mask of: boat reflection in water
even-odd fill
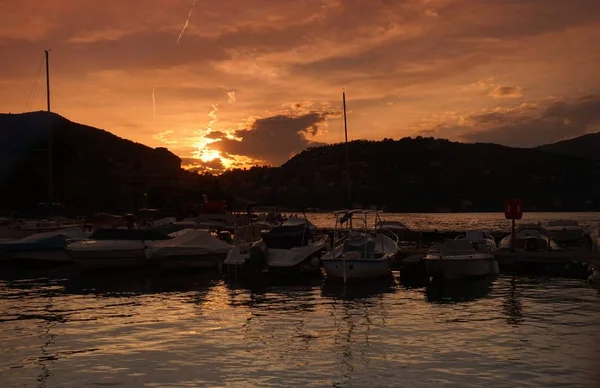
[[[493,281],[497,278],[496,274],[471,280],[449,281],[433,281],[427,285],[425,292],[427,301],[433,303],[451,303],[466,302],[484,298],[489,296],[492,286]]]
[[[522,296],[520,291],[517,286],[517,281],[515,277],[512,277],[510,281],[508,289],[505,292],[505,297],[502,304],[503,306],[503,310],[506,316],[506,320],[509,325],[519,325],[523,320],[523,308],[521,300]]]
[[[398,290],[398,285],[395,278],[391,272],[389,274],[381,278],[359,283],[347,283],[345,286],[343,283],[332,281],[325,281],[322,288],[322,296],[345,300],[360,299],[379,295],[392,293]]]
[[[206,291],[215,284],[216,277],[215,272],[197,273],[157,273],[150,271],[135,272],[130,271],[120,273],[92,272],[84,272],[67,280],[64,285],[64,293],[69,294],[85,295],[92,294],[105,296],[124,297],[146,294],[158,294],[166,292],[177,292]]]

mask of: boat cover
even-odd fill
[[[99,229],[88,238],[96,240],[137,240],[144,241],[169,240],[171,237],[163,233],[157,231],[144,229]]]
[[[153,245],[153,256],[167,256],[190,255],[200,255],[225,253],[229,252],[232,246],[229,244],[211,235],[208,231],[202,230],[191,230],[172,239],[158,242]]]
[[[0,243],[0,251],[9,252],[19,252],[35,250],[46,250],[63,249],[67,244],[67,240],[74,239],[85,239],[87,234],[80,229],[81,228],[74,227],[70,228],[65,228],[58,231],[35,234],[15,241],[4,242]]]

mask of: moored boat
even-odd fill
[[[554,251],[563,251],[563,249],[556,243],[545,229],[537,225],[525,225],[516,229],[515,234],[515,240],[514,247],[515,251],[539,252]],[[502,239],[498,245],[498,250],[512,250],[513,246],[513,239],[512,234],[510,234]]]
[[[326,247],[328,236],[318,234],[316,227],[305,218],[290,218],[280,225],[262,233],[261,239],[251,244],[235,244],[225,261],[226,266],[238,266],[246,267],[251,272],[266,269],[270,272],[288,275],[301,275],[320,271],[320,263],[319,258]]]
[[[545,229],[553,240],[558,243],[571,245],[580,243],[585,237],[585,231],[576,220],[562,219],[549,221]]]
[[[67,251],[76,264],[85,269],[139,268],[148,265],[151,253],[150,248],[155,241],[167,240],[173,237],[149,230],[139,229],[102,229],[93,233],[88,240],[79,241],[71,243],[67,246]]]
[[[152,245],[151,250],[151,260],[163,269],[192,269],[203,268],[208,269],[220,267],[232,246],[228,243],[216,237],[206,230],[189,230],[171,239],[157,242]]]
[[[0,262],[9,266],[28,267],[50,267],[73,263],[73,259],[69,256],[65,249],[69,242],[83,240],[87,238],[87,234],[77,227],[73,227],[54,232],[39,233],[17,240],[0,243]]]
[[[326,253],[321,259],[322,264],[328,280],[348,282],[379,278],[390,272],[393,259],[398,250],[398,238],[391,232],[384,233],[378,211],[357,209],[356,210],[335,212],[336,219],[334,231],[334,238],[335,244],[332,250]],[[363,224],[355,230],[352,224],[352,220],[357,214]],[[375,227],[371,230],[368,225],[368,216],[375,216]],[[341,233],[338,228],[342,227],[342,223],[347,225],[347,230]],[[338,236],[345,233],[346,237]]]
[[[472,242],[466,239],[461,239],[457,240],[446,240],[443,244],[439,244],[433,247],[427,254],[424,259],[428,275],[434,278],[452,280],[485,276],[491,274],[497,274],[499,271],[498,265],[493,254],[489,251],[475,249]]]

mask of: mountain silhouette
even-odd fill
[[[345,152],[345,144],[325,145],[304,150],[279,167],[258,167],[230,170],[218,176],[188,172],[181,169],[181,159],[165,148],[153,148],[121,138],[103,130],[72,122],[54,113],[33,112],[21,114],[0,114],[0,181],[4,189],[0,193],[0,208],[22,211],[34,209],[39,203],[48,201],[48,130],[53,130],[53,200],[79,214],[100,211],[131,211],[143,205],[179,209],[184,201],[200,201],[201,194],[228,199],[229,207],[242,209],[249,202],[329,209],[352,206],[359,206],[406,212],[465,211],[501,211],[505,198],[520,197],[527,211],[567,211],[600,210],[600,133],[529,149],[479,143],[468,144],[423,137],[376,141],[355,140],[349,143],[350,174],[352,203],[348,203]]]

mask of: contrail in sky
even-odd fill
[[[192,16],[196,3],[197,0],[193,0],[188,16],[182,29],[177,39],[176,44],[178,44],[182,37],[189,24],[189,22]],[[153,111],[153,115],[155,121],[156,119],[156,105],[155,92],[158,85],[158,77],[152,91]]]
[[[176,44],[178,44],[183,35],[185,31],[188,26],[190,20],[196,3],[196,0],[193,0],[193,2],[189,12],[188,16],[182,29],[180,33],[176,42]]]
[[[155,83],[155,85],[152,91],[153,110],[153,117],[155,121],[156,119],[156,106],[155,93],[158,83],[158,78]]]

